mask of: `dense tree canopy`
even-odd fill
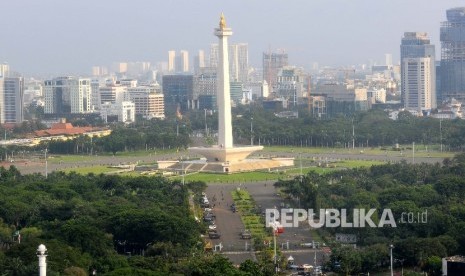
[[[416,117],[407,112],[400,112],[398,120],[391,120],[387,112],[380,110],[374,110],[358,113],[348,116],[341,115],[336,117],[325,119],[319,119],[309,116],[305,110],[299,111],[299,118],[278,118],[272,112],[266,111],[258,107],[237,109],[233,122],[235,139],[244,143],[249,143],[252,134],[255,144],[272,145],[310,146],[329,147],[351,147],[353,140],[356,147],[367,147],[384,146],[391,147],[398,143],[402,145],[414,143],[428,145],[438,145],[442,143],[448,149],[462,149],[465,144],[465,120],[441,120],[428,117]],[[253,133],[251,133],[251,124],[253,120]],[[193,127],[197,125],[192,123]]]
[[[339,262],[343,273],[370,272],[382,266],[386,262],[388,245],[393,243],[395,258],[405,260],[405,265],[420,266],[426,271],[437,273],[437,258],[453,255],[465,255],[465,155],[461,154],[450,160],[444,161],[445,165],[409,164],[403,162],[335,172],[324,175],[313,173],[287,181],[279,181],[276,186],[281,187],[293,200],[300,199],[300,203],[304,208],[345,209],[349,210],[349,222],[355,219],[350,211],[354,209],[378,209],[378,214],[372,217],[375,223],[379,222],[382,210],[388,209],[392,211],[396,226],[353,228],[355,227],[322,228],[321,233],[331,244],[336,233],[354,234],[357,238],[357,244],[362,248],[357,250],[345,248],[337,249],[337,242],[332,259]]]
[[[3,245],[0,257],[0,271],[16,271],[14,275],[30,275],[32,270],[37,271],[35,266],[37,261],[35,250],[40,243],[46,244],[49,252],[49,268],[51,272],[72,271],[82,269],[88,273],[93,268],[102,273],[129,267],[128,260],[120,254],[143,255],[147,250],[153,258],[167,258],[167,252],[175,253],[178,257],[189,256],[191,251],[199,246],[199,226],[195,221],[189,210],[187,188],[176,182],[172,182],[162,178],[126,178],[114,176],[94,175],[83,176],[74,173],[67,175],[60,173],[51,174],[47,179],[39,175],[22,175],[12,166],[8,171],[0,167],[0,194],[0,241]],[[159,247],[165,245],[172,249],[162,253],[153,249],[155,245]],[[21,244],[14,234],[17,230],[21,235]]]

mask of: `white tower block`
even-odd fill
[[[215,34],[219,39],[219,59],[217,73],[217,104],[219,113],[218,146],[225,148],[232,148],[233,144],[231,110],[230,88],[229,71],[228,46],[228,36],[232,36],[232,30],[226,27],[226,24],[223,13],[220,20],[219,27],[215,29]]]
[[[37,254],[39,261],[39,276],[46,276],[46,272],[47,264],[46,265],[47,250],[45,246],[46,245],[40,244],[37,250]]]

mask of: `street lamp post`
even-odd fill
[[[40,244],[37,250],[36,254],[39,260],[39,276],[46,276],[47,266],[46,260],[47,254],[47,250],[45,246],[46,245]]]
[[[185,181],[184,164],[182,156],[181,157],[182,172],[182,184],[184,187]]]
[[[253,117],[251,117],[251,124],[250,133],[251,137],[250,140],[250,144],[253,145]]]
[[[47,153],[47,149],[45,149],[45,157],[44,155],[45,161],[45,178],[48,178],[48,166]]]
[[[356,148],[355,147],[355,131],[354,124],[354,120],[352,117],[352,149]]]
[[[204,109],[204,114],[205,130],[205,136],[209,135],[208,134],[207,123],[207,109]]]
[[[443,149],[442,134],[442,117],[440,120],[440,150],[442,153]]]
[[[276,275],[278,273],[277,258],[277,253],[276,238],[278,231],[278,227],[276,223],[276,221],[272,220],[274,221],[270,221],[270,226],[273,232],[273,241],[274,245],[273,252],[274,252],[273,259],[275,270]]]
[[[274,246],[274,260],[275,272],[277,275],[278,271],[277,256],[276,236],[277,234],[277,228],[276,230],[274,226],[273,228],[273,232]]]
[[[389,246],[390,250],[390,264],[391,276],[395,275],[393,273],[393,250],[394,246],[392,244]]]
[[[415,142],[413,142],[412,145],[412,162],[414,165],[415,161]]]

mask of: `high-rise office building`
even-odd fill
[[[176,52],[174,50],[170,50],[169,52],[168,50],[168,72],[174,72],[175,70],[176,56]]]
[[[277,75],[275,94],[275,96],[286,99],[293,106],[297,106],[298,102],[298,99],[303,97],[305,92],[304,87],[304,83],[305,77],[304,73],[302,69],[291,66],[285,66],[281,69],[280,69]]]
[[[239,104],[241,104],[243,97],[243,83],[241,82],[237,82],[231,81],[230,84],[230,99],[233,105],[236,106]]]
[[[128,76],[136,77],[140,77],[142,75],[146,73],[150,70],[151,66],[150,62],[142,62],[138,61],[140,62],[129,62],[128,65],[127,72]]]
[[[433,100],[434,94],[432,93],[435,89],[435,85],[431,78],[434,76],[431,72],[435,70],[434,63],[431,61],[432,57],[422,57],[420,58],[404,58],[402,61],[403,72],[402,79],[402,87],[404,102],[404,107],[409,110],[415,110],[419,111],[424,110],[430,110],[435,107],[436,100]]]
[[[108,71],[107,67],[103,66],[93,66],[91,72],[92,70],[92,76],[96,77],[108,75]]]
[[[90,79],[74,79],[71,83],[71,113],[88,113],[92,112],[91,106],[92,102],[92,96],[91,83]]]
[[[180,107],[182,111],[190,109],[192,104],[193,98],[193,75],[164,75],[162,78],[162,88],[164,96],[165,106],[165,112],[172,113],[176,112],[177,108]]]
[[[197,55],[194,58],[194,72],[196,73],[200,71],[200,70],[206,66],[205,63],[205,54],[204,50],[199,50]]]
[[[164,97],[158,87],[154,86],[138,86],[136,87],[128,87],[127,89],[130,101],[134,103],[135,107],[135,114],[140,115],[147,119],[157,118],[162,119],[164,118]]]
[[[409,108],[406,104],[408,103],[410,107],[413,103],[412,99],[408,100],[406,98],[407,96],[411,97],[415,92],[405,90],[408,88],[408,81],[412,82],[415,79],[421,80],[426,78],[430,84],[426,85],[418,85],[419,88],[429,89],[426,91],[419,91],[420,95],[430,95],[427,97],[429,103],[422,104],[417,108],[427,109],[436,108],[437,104],[436,85],[435,54],[435,46],[431,44],[427,33],[421,32],[405,32],[401,40],[400,50],[401,52],[401,94],[404,107]],[[407,65],[411,64],[410,68],[414,68],[415,64],[423,64],[429,60],[428,70],[415,70],[411,72],[406,72]],[[419,75],[415,77],[412,75],[415,71]],[[404,62],[405,58],[410,60],[408,62]],[[425,72],[430,75],[424,76]],[[415,62],[410,59],[417,59]],[[411,82],[409,87],[413,87]]]
[[[263,80],[266,80],[272,92],[275,92],[277,80],[277,77],[279,70],[288,65],[288,54],[284,53],[263,53]]]
[[[103,79],[92,79],[91,82],[91,108],[93,111],[101,109],[100,108],[100,103],[101,105],[100,97],[100,93],[99,89],[104,83]]]
[[[91,84],[90,79],[86,79],[69,77],[61,77],[50,80],[46,80],[44,83],[44,95],[45,101],[44,112],[47,114],[58,114],[56,115],[74,113],[88,113],[92,112],[91,105],[92,101]]]
[[[230,64],[230,73],[231,81],[236,81],[244,83],[248,82],[248,44],[244,43],[238,44],[232,44],[229,49],[230,55],[229,54]]]
[[[215,43],[210,45],[209,65],[209,66],[213,68],[217,68],[218,64],[219,53],[217,52],[219,51],[218,44]]]
[[[188,51],[184,50],[181,50],[178,57],[177,55],[176,58],[176,65],[175,63],[176,72],[183,72],[181,73],[189,72],[189,55]]]
[[[5,123],[21,123],[23,120],[23,102],[24,82],[21,77],[0,77],[0,123],[4,124]]]
[[[9,65],[5,63],[1,64],[0,65],[0,77],[8,77],[9,75]]]
[[[385,55],[385,65],[389,67],[390,68],[392,68],[393,64],[392,54],[388,53],[386,54]]]
[[[113,83],[108,85],[100,87],[99,90],[99,94],[100,102],[99,106],[106,103],[117,104],[119,104],[124,101],[128,101],[129,100],[129,96],[127,94],[127,86],[124,86],[120,84],[113,84]]]
[[[125,74],[127,71],[128,67],[128,63],[126,62],[116,62],[112,64],[113,70],[113,72],[120,74]]]
[[[441,49],[441,63],[440,67],[441,91],[441,101],[450,98],[454,98],[462,102],[465,102],[465,7],[446,10],[447,21],[441,23],[440,33]]]
[[[246,83],[248,80],[248,72],[249,68],[248,61],[248,44],[244,43],[238,43],[229,45],[228,52],[230,81],[235,82],[240,81],[238,82]],[[210,67],[217,68],[218,64],[218,44],[211,44],[210,53]]]
[[[197,109],[216,109],[217,79],[217,68],[208,67],[204,67],[199,70],[194,76],[193,83],[193,99],[197,101]]]

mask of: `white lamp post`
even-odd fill
[[[40,244],[37,250],[37,252],[36,254],[39,260],[39,276],[46,276],[46,271],[47,263],[46,265],[47,250],[45,246],[46,245]]]
[[[390,250],[390,260],[391,272],[391,276],[395,275],[393,273],[393,250],[394,246],[392,244],[389,246]]]

